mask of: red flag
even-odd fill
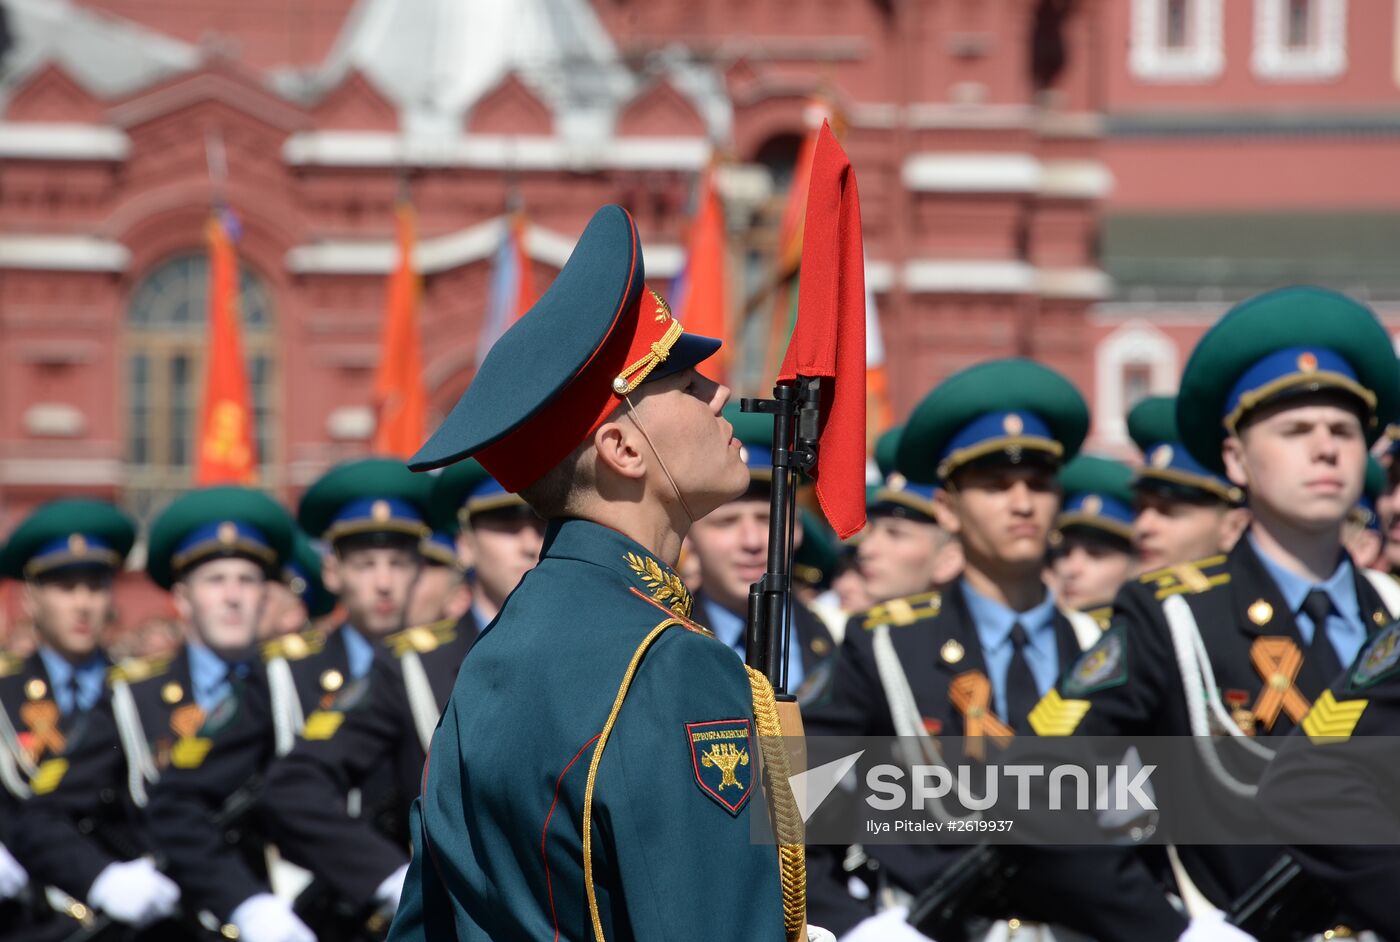
[[[815,477],[817,498],[830,524],[843,540],[859,531],[865,524],[866,394],[866,366],[864,261],[859,200],[854,169],[827,124],[823,124],[813,156],[802,247],[797,324],[779,376],[780,381],[794,381],[798,376],[831,378],[830,389],[824,392],[825,410]]]
[[[377,453],[409,458],[419,449],[426,437],[426,396],[422,383],[422,360],[418,318],[419,280],[413,264],[414,234],[414,214],[411,204],[402,200],[396,210],[396,226],[399,257],[397,267],[390,276],[380,359],[374,388],[377,419],[373,448]]]
[[[228,227],[224,219],[215,213],[206,224],[209,266],[209,314],[208,361],[200,413],[200,430],[196,457],[195,484],[201,486],[220,484],[250,484],[255,481],[257,461],[251,400],[245,362],[241,351],[241,327],[238,303],[238,262]]]
[[[689,237],[684,282],[677,294],[675,315],[688,332],[722,340],[722,347],[706,364],[706,374],[719,381],[727,383],[729,379],[729,353],[732,349],[729,313],[729,285],[727,275],[727,254],[724,209],[714,181],[714,173],[712,168],[703,180]]]

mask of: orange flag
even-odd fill
[[[729,290],[724,209],[716,188],[713,167],[703,179],[688,241],[686,266],[677,289],[673,291],[677,318],[688,332],[722,340],[722,347],[705,365],[705,374],[721,382],[729,382],[729,355],[733,349],[729,313]]]
[[[414,214],[411,204],[402,200],[395,211],[399,260],[389,280],[387,306],[381,346],[381,357],[375,381],[376,428],[373,447],[376,453],[409,458],[419,449],[426,437],[426,394],[422,384],[422,358],[418,317],[419,280],[413,264],[414,236]]]
[[[241,347],[241,326],[238,302],[239,282],[238,263],[229,226],[231,220],[215,213],[206,224],[209,259],[209,320],[208,361],[200,413],[200,427],[194,483],[199,486],[219,484],[252,484],[256,478],[257,459],[249,384]]]

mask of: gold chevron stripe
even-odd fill
[[[1302,729],[1314,743],[1344,741],[1350,737],[1369,702],[1364,699],[1337,701],[1331,690],[1326,690],[1315,702],[1312,709],[1302,721]]]
[[[1089,700],[1063,699],[1056,689],[1051,689],[1030,713],[1028,718],[1033,730],[1040,736],[1067,736],[1072,734],[1092,706]]]

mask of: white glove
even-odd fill
[[[0,844],[0,901],[16,897],[28,885],[28,874],[4,846]]]
[[[396,912],[403,888],[409,865],[404,864],[390,875],[380,884],[375,893],[375,901],[381,911],[386,915],[391,916]]]
[[[862,921],[841,937],[840,942],[932,942],[929,938],[918,931],[907,922],[908,909],[902,906],[888,909]]]
[[[811,925],[807,925],[807,942],[837,942],[836,938],[832,932],[823,928]]]
[[[176,884],[157,870],[148,858],[139,858],[131,861],[111,864],[102,870],[89,889],[87,901],[92,908],[102,911],[116,922],[140,928],[174,914],[180,897],[180,892]]]
[[[292,912],[289,902],[269,893],[261,893],[244,900],[233,912],[230,920],[238,929],[242,942],[316,942],[315,934]]]
[[[1179,938],[1178,942],[1257,942],[1253,937],[1241,930],[1225,922],[1224,914],[1217,911],[1193,918],[1185,931]]]

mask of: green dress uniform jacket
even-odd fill
[[[523,580],[468,655],[434,740],[413,822],[414,856],[391,940],[590,940],[595,936],[585,887],[591,873],[602,936],[609,940],[782,940],[784,931],[777,854],[770,833],[760,782],[750,680],[734,652],[688,619],[692,601],[676,574],[639,545],[606,527],[579,519],[551,523],[540,562]],[[584,827],[585,795],[592,781],[591,830]],[[605,728],[611,730],[601,756],[597,752]],[[626,697],[619,702],[619,690],[630,677]]]

